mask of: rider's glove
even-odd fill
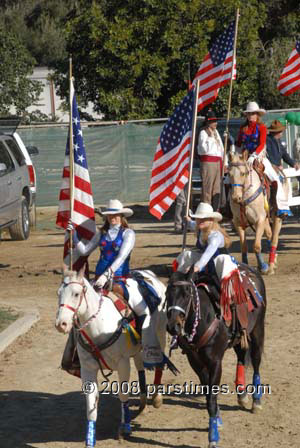
[[[103,288],[106,284],[112,277],[113,273],[111,269],[110,268],[104,273],[95,281],[94,285],[100,288]]]
[[[248,165],[252,167],[252,166],[254,162],[257,158],[257,155],[254,153],[250,155],[250,158],[249,156],[247,163],[248,161]]]
[[[73,242],[74,245],[76,246],[78,244],[79,240],[76,230],[74,226],[74,225],[71,220],[68,221],[67,230],[70,232],[72,232]]]

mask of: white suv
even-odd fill
[[[7,227],[13,240],[24,240],[28,238],[30,233],[30,226],[35,225],[36,213],[36,205],[35,201],[36,197],[36,180],[35,171],[29,154],[23,142],[15,130],[20,121],[15,119],[10,118],[8,119],[0,119],[0,230]]]

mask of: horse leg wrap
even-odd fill
[[[161,384],[162,375],[163,373],[163,369],[156,367],[155,370],[154,384],[157,385]]]
[[[86,447],[95,447],[96,441],[96,422],[91,420],[89,420],[87,421],[86,440]]]
[[[257,262],[259,266],[259,269],[262,271],[267,271],[268,267],[268,264],[264,262],[264,259],[262,253],[256,253]]]
[[[220,409],[218,405],[217,412],[217,427],[219,428],[223,427],[223,423],[222,418],[220,414]]]
[[[122,429],[124,432],[125,433],[130,434],[131,432],[131,424],[130,426],[131,418],[129,406],[129,401],[125,401],[127,402],[122,402],[122,407],[121,405],[122,413]]]
[[[248,265],[248,253],[242,253],[242,261],[243,263]]]
[[[260,375],[258,374],[253,374],[253,386],[255,387],[255,391],[253,395],[253,399],[256,400],[260,400],[262,396],[261,386]]]
[[[210,417],[209,420],[209,442],[217,442],[219,441],[218,422],[217,423],[218,418],[216,417]]]
[[[269,263],[275,263],[276,251],[276,246],[271,246],[269,256]]]
[[[143,370],[139,371],[138,370],[139,386],[140,390],[140,394],[146,394],[147,390],[146,389],[146,382],[145,371]]]
[[[244,365],[240,364],[237,364],[236,373],[236,382],[235,380],[236,387],[238,390],[238,392],[244,392],[245,390],[245,370]]]

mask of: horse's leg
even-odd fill
[[[259,269],[262,274],[264,274],[268,272],[268,268],[269,268],[268,264],[264,262],[263,256],[261,252],[261,241],[265,228],[265,219],[263,220],[259,220],[256,225],[256,231],[254,244],[253,248],[257,259]]]
[[[261,398],[262,394],[259,370],[263,349],[264,341],[264,318],[261,314],[262,317],[258,316],[257,322],[250,336],[250,351],[251,359],[254,371],[253,376],[253,385],[255,389],[254,393],[252,396],[253,399],[252,410],[253,413],[259,412],[262,408],[261,402]]]
[[[129,406],[129,397],[130,389],[129,385],[130,371],[130,358],[122,357],[119,362],[117,368],[119,383],[119,398],[121,402],[121,424],[119,428],[119,437],[125,437],[131,435],[131,416]],[[124,391],[122,385],[127,385],[129,386]]]
[[[270,252],[272,236],[272,229],[271,227],[269,218],[266,218],[265,223],[264,233],[267,239],[267,253],[269,253]]]
[[[242,256],[242,262],[246,264],[248,264],[248,250],[246,237],[245,230],[244,228],[238,225],[235,226],[239,236],[240,240],[240,245]]]
[[[209,379],[209,375],[208,371],[206,367],[205,367],[200,370],[196,368],[196,371],[198,375],[201,385],[206,386],[208,389]],[[219,406],[217,406],[217,426],[219,430],[222,430],[223,429],[223,425],[222,418],[221,418]],[[208,396],[208,391],[205,391],[206,399],[207,400],[208,399],[207,394]]]
[[[209,379],[208,384],[209,388],[208,393],[206,396],[207,402],[207,408],[209,415],[209,448],[214,448],[218,446],[219,439],[219,435],[218,424],[220,420],[219,410],[217,402],[217,394],[213,393],[213,386],[221,384],[220,383],[222,371],[222,360],[218,360],[210,363],[209,370]]]
[[[166,323],[167,325],[166,313],[162,309],[158,309],[152,316],[153,325],[155,326],[157,336],[162,352],[164,352],[166,344]],[[154,392],[152,396],[152,404],[156,409],[162,406],[163,400],[163,396],[160,390],[160,386],[162,382],[163,369],[159,367],[155,367],[154,384]]]
[[[277,256],[276,252],[278,244],[280,231],[281,229],[282,224],[282,220],[280,217],[274,216],[273,227],[273,232],[270,251],[269,258],[269,262],[270,266],[269,275],[275,274],[274,270],[276,266],[276,262]]]
[[[139,413],[140,413],[145,409],[147,402],[147,393],[146,382],[145,371],[144,369],[142,355],[140,351],[134,356],[134,360],[135,366],[138,372],[139,384],[140,396],[140,400]]]
[[[237,397],[238,404],[243,408],[247,407],[245,406],[248,401],[248,397],[247,393],[245,389],[245,359],[246,351],[242,349],[240,344],[233,346],[237,356],[236,377],[235,383],[236,387]]]
[[[81,371],[82,387],[85,393],[86,397],[86,412],[87,418],[86,441],[86,448],[94,447],[96,443],[96,427],[98,404],[99,397],[97,379],[98,366],[93,369],[85,367],[81,358]]]

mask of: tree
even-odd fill
[[[34,64],[35,62],[26,49],[13,35],[0,30],[0,58],[1,62],[0,67],[0,114],[3,115],[7,114],[11,106],[15,107],[17,113],[20,114],[37,99],[41,91],[40,83],[30,80],[28,77],[33,71]]]
[[[257,29],[263,24],[265,7],[255,0],[249,1],[244,8],[242,1],[232,0],[163,0],[98,1],[86,0],[80,3],[80,10],[77,16],[67,22],[66,31],[67,50],[72,56],[77,92],[84,103],[93,102],[97,111],[104,112],[106,119],[125,119],[159,117],[167,116],[186,92],[186,70],[190,63],[192,77],[208,50],[209,43],[228,26],[229,22],[234,18],[236,6],[242,4],[240,27],[241,42],[246,43],[246,48],[239,46],[244,65],[240,72],[239,93],[234,96],[235,100],[244,104],[246,97],[256,91],[257,76],[256,63],[256,48],[260,46]],[[59,85],[59,92],[66,97],[68,89],[68,61],[61,61],[57,66],[56,79]],[[216,105],[220,113],[224,113],[227,107],[223,91]],[[249,39],[254,41],[249,46]]]

